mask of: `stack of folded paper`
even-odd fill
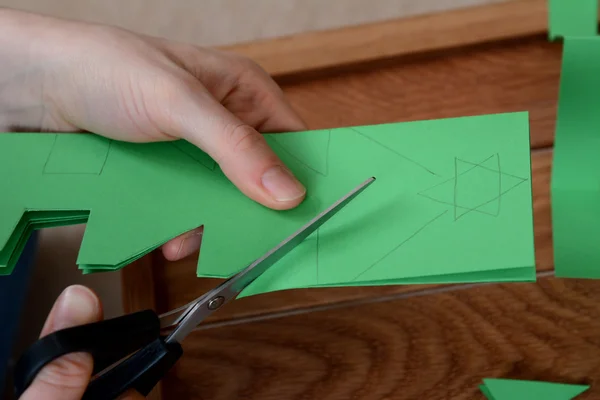
[[[393,284],[525,281],[535,280],[529,128],[528,113],[510,113],[266,135],[269,144],[307,187],[307,197],[299,207],[285,211],[271,210],[244,196],[225,176],[209,156],[185,141],[144,144],[121,143],[90,134],[0,134],[0,185],[8,195],[0,196],[0,273],[10,273],[32,229],[79,223],[87,224],[77,263],[84,272],[110,271],[121,268],[182,233],[203,225],[204,231],[198,276],[227,278],[240,270],[366,179],[375,175],[377,182],[248,288],[243,295],[293,288]]]
[[[24,214],[23,218],[18,223],[4,246],[0,251],[0,275],[8,275],[12,272],[24,248],[31,233],[35,230],[44,228],[85,223],[89,215],[88,211],[33,211]]]

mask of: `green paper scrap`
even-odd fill
[[[574,398],[590,388],[586,385],[575,385],[558,383],[535,381],[487,378],[483,380],[484,384],[479,387],[488,400],[530,400],[534,399],[553,400],[570,400]]]
[[[186,141],[140,144],[125,143],[90,134],[0,134],[0,187],[11,194],[0,198],[0,268],[11,269],[7,257],[14,261],[25,227],[88,219],[77,263],[84,273],[117,270],[188,230],[205,225],[197,276],[225,278],[241,270],[370,176],[378,180],[316,232],[247,288],[242,296],[291,288],[428,283],[535,281],[528,113],[522,112],[265,135],[269,144],[307,187],[307,199],[297,208],[285,211],[271,210],[247,198],[225,177],[216,162]],[[47,211],[45,216],[27,211]]]
[[[600,124],[600,73],[600,37],[592,38],[567,38],[564,44],[556,127],[551,185],[552,216],[555,271],[557,277],[574,278],[600,278],[600,248],[597,241],[600,236],[600,159],[597,154],[600,147],[600,135],[598,131]]]
[[[596,36],[598,32],[598,0],[549,0],[548,7],[549,29],[549,36],[550,40],[554,40],[558,38],[573,37],[575,36],[586,37]]]

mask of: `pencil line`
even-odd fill
[[[389,251],[374,263],[362,272],[355,277],[352,281],[356,281],[359,277],[363,275],[373,268],[383,260],[387,257],[405,244],[430,225],[441,217],[449,211],[447,209],[441,213],[428,222],[411,235]]]
[[[450,178],[434,185],[427,188],[423,190],[416,194],[421,195],[425,192],[433,189],[437,187],[445,184],[456,179],[456,175],[455,177]],[[473,166],[459,174],[459,176],[461,176],[476,168],[481,164],[484,163],[494,156],[492,155],[477,164],[473,164]]]
[[[213,162],[212,167],[209,167],[196,158],[185,150],[177,145],[176,141],[170,142],[170,144],[181,153],[183,154],[195,162],[201,165],[205,168],[212,172],[214,172],[214,171],[216,167],[216,162]]]
[[[521,181],[514,186],[506,190],[499,195],[483,203],[478,205],[474,211],[481,211],[476,209],[482,207],[496,200],[500,198],[502,196],[510,192],[519,186],[526,181]],[[464,214],[459,217],[460,219],[461,217],[466,214]],[[496,218],[496,215],[492,215],[495,216]]]
[[[325,163],[325,171],[323,172],[317,169],[312,167],[302,160],[296,155],[291,151],[289,150],[277,140],[276,135],[272,135],[273,142],[279,146],[282,150],[288,154],[301,164],[312,171],[324,177],[327,177],[329,173],[329,160],[331,141],[331,129],[327,131],[328,138],[326,146]]]
[[[56,134],[55,133],[53,143],[47,157],[42,170],[42,174],[46,174],[46,169],[52,155],[58,139],[58,135]]]
[[[98,174],[99,175],[101,175],[105,167],[112,147],[113,141],[114,140],[109,140],[108,147],[106,151],[105,157],[101,168]]]
[[[454,157],[454,171],[455,169],[454,177],[455,175],[454,184],[453,198],[454,212],[454,221],[458,220],[457,219],[457,185],[458,181],[457,166],[457,161],[458,161],[457,157]]]
[[[500,163],[500,158],[499,153],[496,153],[497,160],[498,176],[498,199],[496,216],[500,215],[501,206],[502,194],[502,175]]]
[[[412,159],[396,151],[374,139],[368,136],[363,133],[352,127],[347,128],[351,130],[369,140],[388,150],[402,158],[406,160],[423,169],[429,173],[436,176],[441,176],[437,174],[423,165]]]
[[[494,156],[494,154],[487,159],[481,163],[476,163],[469,161],[468,161],[461,159],[460,161],[464,163],[469,164],[475,166],[472,168],[478,167],[495,173],[499,173],[500,171],[500,167],[498,164],[498,170],[494,170],[493,168],[487,167],[481,164],[486,161],[490,158]],[[504,172],[500,172],[503,174],[524,181],[528,180],[528,178],[524,178],[516,175]],[[497,158],[499,158],[499,154],[497,152],[496,154]]]
[[[437,203],[447,205],[454,206],[458,208],[466,210],[469,212],[473,211],[476,212],[491,216],[498,216],[495,214],[489,213],[478,209],[476,208],[470,208],[465,206],[459,205],[454,204],[450,202],[447,202],[433,198],[423,194],[420,194],[421,196],[426,198]]]

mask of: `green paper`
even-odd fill
[[[77,263],[85,273],[117,270],[184,232],[204,224],[202,249],[198,264],[198,276],[228,277],[252,262],[371,175],[378,180],[348,206],[245,290],[242,296],[293,288],[335,286],[506,281],[534,281],[535,277],[528,114],[523,112],[266,135],[268,143],[307,187],[307,199],[297,208],[285,211],[271,210],[249,199],[231,184],[211,157],[185,141],[143,144],[121,143],[90,134],[0,134],[0,172],[0,187],[12,194],[0,197],[0,254],[12,255],[19,249],[11,248],[22,235],[25,210],[46,210],[53,213],[49,219],[39,219],[36,223],[60,223],[58,210],[88,210],[89,216]]]
[[[598,32],[598,0],[549,0],[548,14],[549,22],[549,36],[550,40],[572,36],[596,36]]]
[[[536,381],[501,379],[488,378],[483,380],[484,384],[479,387],[488,400],[530,400],[534,399],[553,400],[571,400],[590,388],[586,385],[575,385]]]
[[[480,390],[488,400],[496,400],[492,395],[488,389],[485,385],[480,385],[479,388]]]
[[[300,170],[299,156],[292,156],[292,147],[302,153],[312,155],[310,169],[315,180],[308,191],[319,198],[326,198],[338,183],[350,178],[357,182],[370,173],[378,179],[371,187],[247,289],[243,295],[302,287],[317,287],[470,282],[535,281],[528,125],[526,112],[475,117],[334,129],[325,134],[324,146],[317,147],[312,135],[288,133],[276,136],[275,149],[293,139],[281,156],[295,170]],[[224,264],[207,263],[199,268],[199,276],[225,277],[237,271],[226,269]],[[328,162],[318,160],[318,153]]]
[[[100,175],[107,160],[111,143],[98,136],[92,138],[88,138],[82,135],[69,136],[61,135],[56,135],[49,155],[43,169],[43,174],[67,174]],[[79,150],[74,153],[73,149]]]
[[[600,96],[600,37],[595,38],[566,38],[564,45],[556,128],[551,187],[553,238],[555,272],[557,277],[580,278],[600,278],[600,248],[598,240],[600,236],[600,159],[597,154],[600,147],[600,135],[597,130],[600,125]]]
[[[31,232],[35,229],[41,229],[47,227],[53,227],[85,223],[89,214],[89,211],[58,211],[54,212],[36,211],[29,211],[24,214],[4,248],[0,250],[0,275],[9,275],[12,271],[26,243]]]

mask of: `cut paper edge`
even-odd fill
[[[519,399],[529,399],[530,395],[525,396],[525,392],[534,391],[537,397],[530,397],[536,399],[540,398],[551,400],[571,400],[588,390],[590,386],[586,385],[527,380],[513,379],[489,378],[483,378],[483,384],[494,400],[510,400],[514,398]],[[557,391],[561,391],[557,396]]]

